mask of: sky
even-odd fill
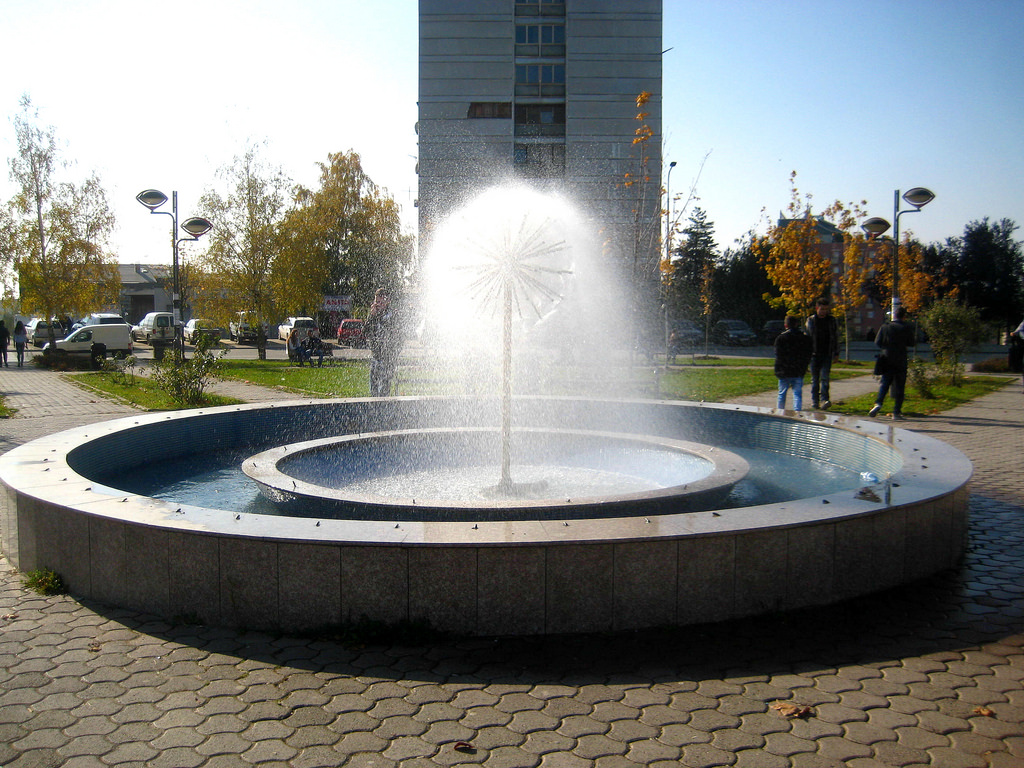
[[[761,231],[790,203],[790,172],[797,171],[797,189],[819,209],[834,201],[864,203],[868,214],[893,220],[894,191],[924,185],[937,196],[922,212],[901,217],[901,229],[929,243],[960,235],[972,220],[1009,218],[1024,224],[1024,58],[1016,49],[1024,34],[1024,0],[778,0],[664,0],[664,160],[677,162],[669,180],[673,199],[694,189],[695,201],[713,222],[718,243],[725,249],[751,230]],[[416,221],[417,2],[413,0],[182,0],[172,4],[119,0],[0,0],[0,110],[0,150],[6,160],[15,154],[13,119],[22,95],[29,94],[44,124],[54,126],[64,158],[76,161],[67,178],[80,181],[95,171],[106,189],[119,225],[113,241],[121,262],[170,263],[169,221],[148,214],[134,196],[148,187],[179,194],[179,221],[196,214],[200,195],[217,184],[217,171],[256,144],[264,161],[312,188],[329,153],[356,151],[368,175],[395,198],[411,233]],[[0,198],[9,199],[13,187],[2,173]]]

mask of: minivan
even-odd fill
[[[64,331],[61,325],[57,320],[53,320],[49,323],[42,319],[31,319],[26,326],[26,332],[30,342],[33,346],[42,347],[49,341],[51,325],[53,330],[55,339],[61,339],[64,335]]]
[[[56,341],[52,351],[49,343],[44,346],[43,350],[44,356],[53,352],[58,357],[68,355],[87,355],[91,353],[93,344],[104,344],[106,353],[114,357],[122,357],[132,353],[132,343],[129,327],[126,323],[84,326],[73,332],[65,339]]]
[[[146,315],[139,324],[132,329],[131,334],[134,341],[141,340],[148,344],[168,344],[174,341],[175,335],[174,315],[170,312],[151,312]]]

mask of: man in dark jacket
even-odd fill
[[[810,364],[811,376],[811,393],[812,407],[826,409],[831,407],[829,390],[831,364],[838,358],[839,352],[838,327],[837,321],[831,314],[831,304],[828,298],[823,297],[817,300],[814,314],[807,319],[806,329],[812,343],[812,356]]]
[[[914,328],[905,322],[906,310],[899,306],[894,320],[882,326],[876,337],[876,344],[881,350],[879,357],[879,367],[881,371],[881,382],[875,404],[867,414],[871,417],[876,416],[880,411],[886,395],[891,387],[894,404],[893,420],[905,420],[902,411],[908,365],[907,349],[914,345]]]
[[[784,410],[787,390],[793,389],[794,410],[802,410],[802,394],[803,382],[812,354],[812,341],[800,328],[800,320],[794,316],[788,316],[786,320],[786,330],[778,336],[775,342],[775,363],[774,370],[779,382],[777,406],[779,410]]]
[[[379,288],[376,292],[374,301],[365,320],[363,328],[371,353],[370,382],[370,395],[376,397],[384,397],[390,394],[401,346],[401,335],[400,318],[385,289]]]

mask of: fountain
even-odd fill
[[[296,401],[128,417],[41,438],[0,456],[0,478],[6,489],[0,517],[0,544],[16,567],[57,569],[75,595],[165,615],[249,628],[307,630],[366,617],[386,622],[425,618],[438,628],[474,634],[524,634],[612,630],[713,621],[831,602],[910,581],[954,565],[964,545],[970,463],[942,442],[889,426],[821,414],[784,414],[756,408],[643,399],[540,395],[531,388],[548,352],[529,349],[525,339],[560,335],[584,303],[597,283],[560,202],[528,196],[497,201],[488,195],[461,216],[478,228],[453,240],[439,231],[428,285],[440,288],[449,311],[428,317],[433,338],[452,340],[461,358],[482,364],[445,396]],[[865,494],[861,476],[884,478]],[[444,370],[462,370],[461,364],[445,359]],[[483,345],[485,339],[501,339],[497,350]]]

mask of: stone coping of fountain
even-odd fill
[[[103,466],[129,472],[141,463],[202,446],[212,449],[259,431],[261,446],[290,442],[312,424],[324,434],[350,432],[417,408],[429,397],[343,401],[298,401],[129,417],[39,438],[0,456],[0,543],[13,565],[23,571],[50,567],[59,573],[73,595],[178,620],[273,631],[316,631],[363,618],[386,623],[423,619],[439,630],[475,635],[521,635],[626,630],[710,622],[830,603],[916,580],[957,564],[966,540],[970,462],[956,450],[932,438],[876,423],[822,414],[782,414],[750,407],[655,401],[575,401],[553,398],[568,424],[641,429],[642,415],[664,412],[688,425],[742,432],[781,451],[817,456],[832,452],[858,467],[860,455],[883,476],[892,471],[892,503],[857,499],[848,492],[753,507],[703,512],[577,520],[450,522],[383,522],[264,516],[173,504],[108,488],[86,476]],[[461,413],[473,419],[482,410],[474,399]],[[290,436],[281,426],[302,420]],[[494,424],[493,411],[478,416]]]
[[[437,428],[366,432],[277,446],[243,460],[242,471],[261,487],[263,494],[276,504],[317,506],[326,511],[345,509],[349,514],[336,517],[392,520],[395,514],[418,520],[523,520],[542,517],[561,519],[601,516],[604,507],[619,509],[629,505],[639,514],[670,498],[683,512],[689,502],[706,506],[722,502],[733,486],[749,474],[748,461],[726,449],[683,440],[600,431],[562,429],[526,428],[516,431],[517,439],[525,436],[532,446],[522,449],[531,453],[539,448],[536,440],[544,440],[549,451],[553,445],[581,449],[596,441],[608,450],[646,449],[655,453],[686,455],[700,460],[707,468],[706,474],[678,484],[640,491],[555,498],[540,491],[537,497],[511,495],[470,500],[379,496],[305,481],[282,467],[321,451],[336,453],[335,460],[344,463],[347,453],[371,443],[401,455],[428,453],[422,444],[454,462],[450,469],[457,472],[463,460],[483,455],[502,436],[498,428],[476,427],[459,430],[441,427]],[[558,462],[560,451],[555,446],[552,458]]]
[[[456,522],[409,522],[313,519],[246,514],[171,503],[109,488],[72,470],[67,456],[77,448],[101,438],[156,423],[198,419],[215,412],[245,413],[270,408],[307,408],[339,401],[298,400],[134,416],[98,423],[39,438],[0,456],[0,481],[9,489],[42,502],[109,519],[209,534],[298,541],[406,545],[495,545],[639,540],[785,527],[871,514],[890,506],[911,505],[944,496],[970,482],[972,465],[959,451],[933,438],[873,421],[853,420],[830,414],[781,412],[749,406],[715,405],[674,401],[609,401],[707,409],[776,416],[792,423],[807,423],[851,432],[883,445],[891,438],[904,464],[893,476],[891,504],[860,499],[847,492],[750,507],[644,518],[612,517],[599,519]],[[14,538],[9,530],[0,530],[6,549]],[[390,398],[395,401],[423,398]]]

